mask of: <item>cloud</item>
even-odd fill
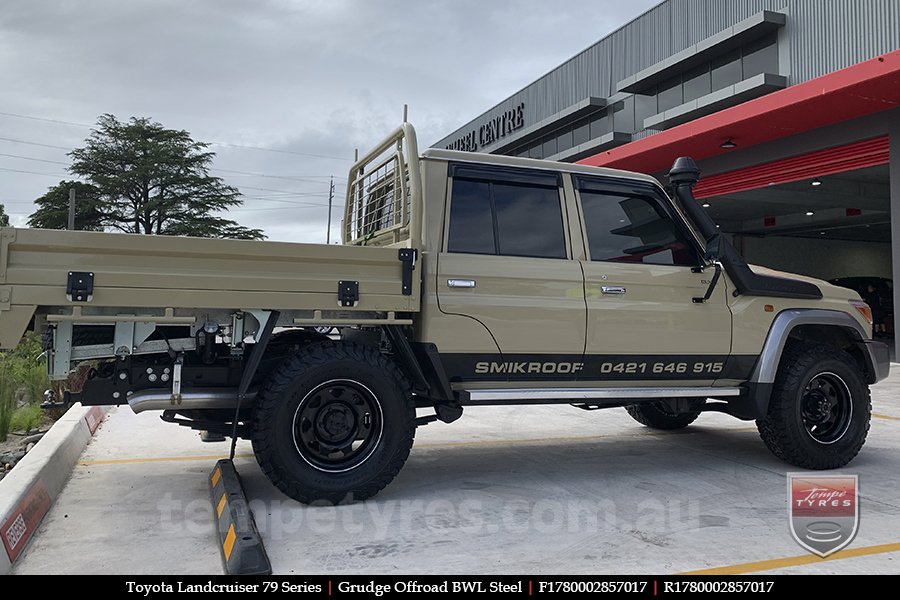
[[[337,158],[322,158],[217,145],[216,173],[241,189],[247,198],[245,206],[231,215],[245,225],[264,228],[272,239],[324,242],[328,177],[334,174],[340,203],[353,148],[369,148],[400,121],[403,103],[410,104],[410,120],[417,125],[421,148],[431,144],[654,4],[651,0],[630,3],[572,0],[562,5],[544,0],[383,0],[367,1],[335,0],[195,0],[96,0],[80,3],[34,0],[4,3],[0,11],[0,64],[6,84],[0,90],[0,112],[89,124],[106,111],[121,117],[149,116],[168,127],[188,129],[196,139]],[[0,153],[67,163],[66,150],[82,143],[88,128],[0,115],[0,136],[45,146],[0,140]],[[18,226],[32,210],[31,201],[65,176],[65,165],[0,155],[0,199]],[[286,176],[294,179],[248,176],[227,171]],[[334,233],[341,216],[336,209]]]

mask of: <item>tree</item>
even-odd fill
[[[167,129],[147,118],[132,118],[125,123],[108,113],[98,118],[97,127],[85,141],[85,146],[69,153],[73,160],[70,172],[82,177],[96,190],[101,227],[132,233],[249,239],[265,239],[261,230],[247,228],[216,214],[242,204],[239,190],[222,182],[221,178],[209,175],[209,168],[216,154],[207,149],[209,144],[193,141],[187,131]]]
[[[0,227],[4,227],[9,225],[9,216],[5,212],[5,208],[3,204],[0,204]]]
[[[103,204],[100,199],[99,191],[95,186],[77,181],[63,181],[48,189],[47,193],[34,201],[38,207],[36,211],[30,215],[27,223],[29,227],[49,229],[66,229],[68,224],[69,198],[69,190],[74,188],[76,197],[75,230],[82,230],[99,231],[103,229]]]

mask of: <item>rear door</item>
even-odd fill
[[[452,164],[450,168],[451,182],[444,229],[443,249],[438,260],[437,288],[440,311],[446,315],[462,315],[478,321],[490,332],[500,352],[489,348],[473,347],[467,352],[442,353],[446,368],[456,380],[534,380],[571,379],[580,368],[584,348],[586,307],[583,296],[583,275],[579,261],[573,260],[561,175],[555,172],[508,167]]]
[[[696,267],[700,264],[699,249],[661,190],[651,184],[635,181],[578,175],[574,178],[585,235],[587,260],[583,262],[588,313],[585,372],[605,381],[648,381],[655,380],[707,382],[726,376],[736,366],[727,364],[731,343],[732,317],[727,304],[726,277],[721,277],[709,301],[698,303],[692,299],[704,296],[713,275],[712,268],[700,273]]]

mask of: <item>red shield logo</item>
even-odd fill
[[[855,537],[858,526],[858,477],[854,475],[813,475],[806,473],[788,473],[788,491],[790,526],[792,535],[797,542],[807,550],[820,556],[825,557],[847,546]]]

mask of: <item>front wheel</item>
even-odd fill
[[[790,464],[809,469],[832,469],[844,466],[858,454],[865,441],[870,424],[871,406],[869,389],[855,360],[843,350],[829,346],[809,344],[795,344],[786,348],[776,378],[766,417],[756,421],[761,438],[773,454]]]
[[[288,496],[304,503],[325,501],[333,504],[363,500],[376,494],[394,478],[408,457],[415,433],[415,410],[406,380],[395,365],[373,348],[350,344],[321,343],[311,346],[288,359],[273,371],[258,397],[254,413],[252,441],[257,461],[271,482]]]
[[[322,335],[327,335],[331,334],[334,329],[334,326],[313,326],[306,329]]]

